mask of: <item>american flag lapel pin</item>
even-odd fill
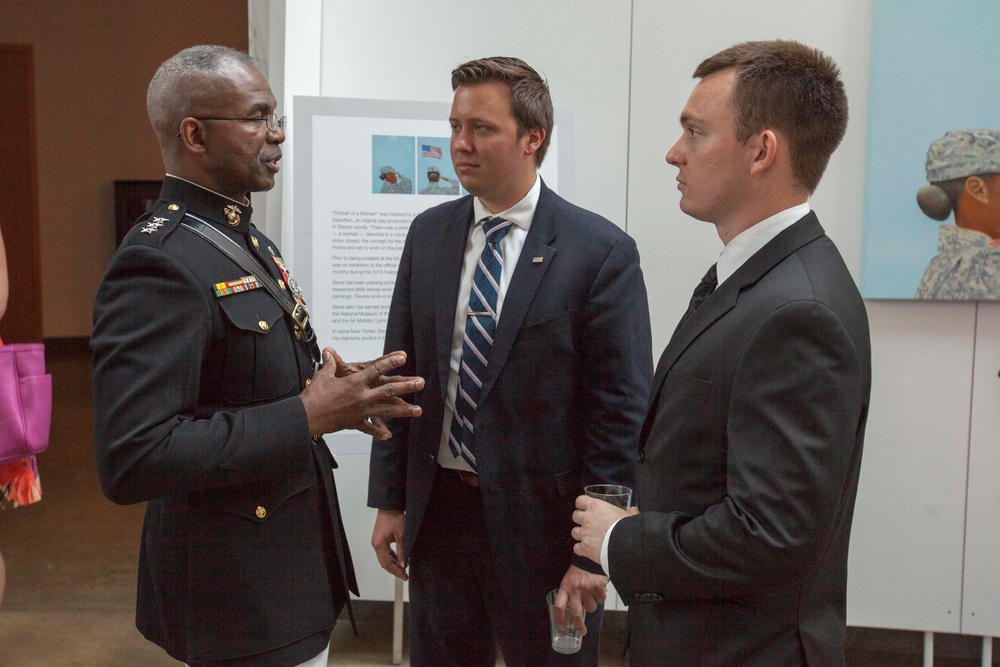
[[[539,264],[543,262],[543,257],[541,256],[536,256],[532,258],[532,263],[537,264]]]

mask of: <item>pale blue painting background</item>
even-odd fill
[[[869,298],[912,298],[930,259],[936,252],[939,223],[924,215],[916,204],[916,190],[926,183],[925,158],[930,143],[949,130],[983,128],[1000,130],[1000,0],[876,0],[875,6],[865,210],[865,230],[862,260],[862,294]]]
[[[385,165],[392,166],[398,174],[405,176],[415,185],[416,181],[414,172],[416,161],[415,145],[413,136],[372,135],[372,193],[380,193],[383,182],[379,177],[381,167]]]

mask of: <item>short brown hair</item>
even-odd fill
[[[694,77],[703,78],[715,73],[732,69],[736,77],[731,102],[735,113],[736,137],[741,144],[754,134],[769,128],[778,131],[789,141],[794,178],[811,193],[817,186],[832,154],[844,137],[848,120],[848,102],[838,67],[832,59],[819,51],[794,41],[775,40],[748,42],[735,45],[703,61],[695,70]]]
[[[479,59],[464,63],[452,71],[451,81],[453,92],[460,86],[467,86],[495,82],[501,82],[507,85],[511,95],[512,111],[518,125],[518,136],[522,137],[529,129],[540,128],[545,131],[545,137],[535,156],[537,165],[541,165],[550,143],[554,122],[553,107],[547,82],[539,73],[522,60],[512,57],[499,56]]]

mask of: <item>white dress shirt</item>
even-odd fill
[[[442,467],[459,469],[471,472],[471,468],[462,456],[454,457],[448,444],[456,398],[470,293],[479,259],[486,245],[483,221],[497,216],[512,222],[511,227],[500,242],[503,255],[503,263],[496,307],[498,322],[501,317],[504,298],[536,210],[540,192],[541,183],[536,174],[535,182],[528,192],[518,203],[506,210],[495,214],[489,211],[476,196],[473,202],[475,223],[469,229],[455,314],[449,376],[438,458],[438,462]]]
[[[731,276],[748,260],[776,236],[810,212],[811,208],[808,201],[775,214],[743,231],[728,243],[720,254],[717,264],[718,284],[720,285]],[[608,551],[612,532],[617,521],[607,531],[601,549],[601,565],[606,575],[610,572]]]

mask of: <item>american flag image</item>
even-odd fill
[[[441,147],[422,144],[422,157],[426,157],[438,159],[442,159],[443,156]]]

